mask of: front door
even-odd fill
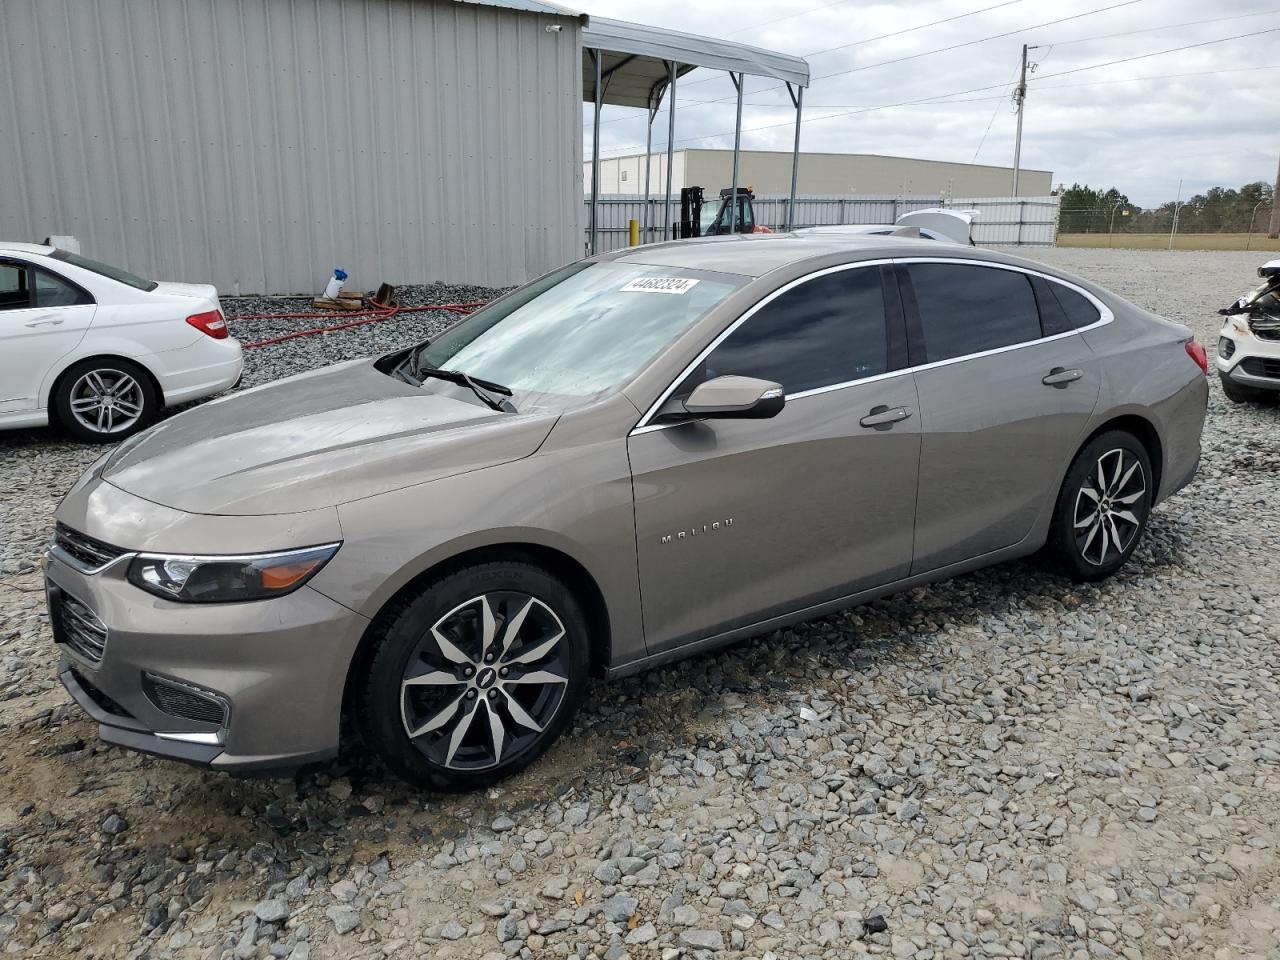
[[[1038,515],[1053,499],[1067,465],[1079,446],[1099,395],[1100,371],[1096,357],[1053,300],[1052,313],[1044,305],[1052,295],[1045,279],[1025,272],[969,262],[907,262],[900,267],[912,338],[912,357],[919,394],[922,443],[913,576],[1016,544],[1028,535]]]
[[[910,564],[919,446],[916,388],[905,366],[905,337],[895,289],[882,287],[879,266],[832,270],[785,287],[720,338],[673,390],[672,396],[685,396],[702,380],[731,373],[782,383],[788,397],[782,413],[769,420],[719,420],[640,426],[628,440],[634,488],[638,557],[646,641],[650,654],[905,576]]]
[[[83,338],[93,318],[95,307],[87,293],[59,277],[16,260],[0,260],[0,413],[30,410],[37,407],[41,386],[47,373],[58,359],[73,350]]]

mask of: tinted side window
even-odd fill
[[[1062,310],[1066,316],[1071,329],[1078,329],[1098,322],[1101,318],[1098,310],[1090,300],[1076,291],[1058,283],[1048,282],[1049,287]]]
[[[925,348],[925,362],[933,362],[1039,339],[1041,335],[1039,315],[1031,284],[1026,275],[1015,271],[963,264],[937,263],[914,263],[906,265],[920,316]]]
[[[35,306],[41,307],[64,306],[91,303],[92,299],[83,291],[60,278],[40,270],[32,270],[35,280],[34,286]]]
[[[0,310],[24,309],[31,306],[28,284],[28,272],[23,268],[9,263],[0,263]]]
[[[788,395],[887,372],[888,350],[883,292],[878,268],[860,268],[832,273],[804,282],[765,305],[728,336],[685,381],[674,395],[685,395],[701,381],[724,375],[749,376],[780,383]]]

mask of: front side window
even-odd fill
[[[698,383],[724,375],[748,376],[781,384],[788,395],[881,374],[888,370],[888,348],[885,307],[879,269],[872,267],[838,271],[802,282],[764,305],[719,343],[674,392],[677,397],[687,396]]]
[[[577,263],[532,283],[471,316],[425,346],[419,357],[419,365],[459,371],[512,388],[517,408],[562,409],[619,388],[633,378],[663,350],[748,279],[741,276],[673,267],[617,262]]]
[[[1036,340],[1041,337],[1040,319],[1031,283],[1027,275],[1016,271],[958,263],[911,263],[906,265],[921,322],[926,362],[935,362]]]

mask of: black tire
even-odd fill
[[[158,393],[148,373],[137,364],[127,360],[105,357],[88,359],[76,363],[61,376],[51,398],[52,413],[64,429],[78,440],[91,443],[113,443],[123,440],[149,425],[154,419],[159,408]],[[109,405],[85,408],[95,394],[103,398],[110,394]],[[96,382],[106,389],[99,390],[92,385]],[[94,423],[104,425],[104,429],[96,429]]]
[[[1068,470],[1056,502],[1046,551],[1049,558],[1062,573],[1076,581],[1096,581],[1111,576],[1125,563],[1136,547],[1146,528],[1155,494],[1153,470],[1145,446],[1131,433],[1114,429],[1095,437],[1079,452]],[[1099,509],[1089,511],[1095,495]],[[1104,484],[1099,478],[1101,472],[1109,482]]]
[[[375,623],[374,649],[359,683],[356,720],[366,741],[395,773],[412,784],[438,791],[452,792],[482,788],[521,770],[543,753],[569,725],[586,691],[589,668],[587,620],[578,601],[561,581],[533,564],[514,560],[483,563],[458,569],[426,585],[414,596],[401,599]],[[490,607],[490,660],[485,661],[481,648],[485,621],[483,602]],[[528,677],[563,676],[564,682],[525,681]],[[426,682],[416,686],[405,682],[411,673]],[[515,637],[507,638],[507,624],[516,624]],[[558,624],[563,636],[553,644]],[[414,739],[410,730],[427,730]],[[500,744],[495,722],[502,726]]]

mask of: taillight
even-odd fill
[[[220,312],[216,310],[193,315],[186,318],[187,323],[214,339],[226,339],[229,335],[226,320]]]
[[[1200,368],[1203,373],[1207,375],[1209,367],[1207,353],[1204,347],[1197,342],[1194,337],[1184,342],[1184,347],[1187,354]]]

